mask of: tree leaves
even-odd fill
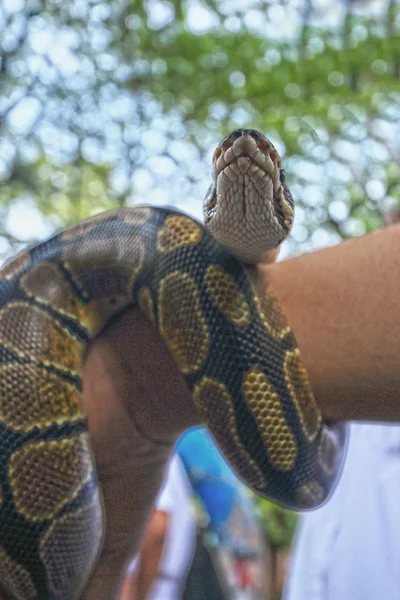
[[[210,158],[215,144],[232,128],[249,126],[261,129],[278,145],[299,207],[293,234],[283,254],[306,250],[381,226],[382,201],[400,202],[399,182],[400,62],[399,7],[390,1],[386,11],[375,17],[357,6],[353,12],[319,14],[309,2],[302,7],[292,0],[283,3],[255,0],[248,6],[209,0],[201,5],[193,1],[79,0],[70,3],[48,0],[45,5],[27,0],[19,10],[0,9],[2,47],[0,54],[0,199],[6,215],[13,201],[27,194],[51,223],[68,224],[103,209],[136,202],[172,203],[200,217],[202,198],[209,184]]]

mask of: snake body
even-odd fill
[[[324,502],[336,482],[343,456],[345,428],[323,423],[300,358],[299,350],[286,320],[268,285],[257,291],[251,271],[216,241],[209,228],[176,210],[143,206],[120,209],[85,221],[24,252],[3,267],[0,273],[0,583],[17,600],[69,600],[77,596],[90,574],[102,544],[103,520],[100,494],[82,407],[80,371],[82,356],[87,343],[99,333],[113,316],[134,303],[156,325],[193,394],[194,402],[228,460],[240,476],[257,491],[293,509],[309,508]],[[276,151],[260,133],[241,131],[225,138],[214,156],[214,182],[205,205],[206,221],[219,211],[218,201],[229,198],[229,170],[239,169],[240,185],[231,189],[238,195],[264,193],[260,180],[282,203],[288,193]],[[238,157],[261,170],[253,155],[260,151],[276,166],[267,165],[255,179],[245,172],[244,163],[225,155],[240,137],[246,147]],[[277,246],[288,233],[283,220],[293,220],[289,206],[279,206],[271,242]],[[265,249],[259,241],[250,247],[253,261]],[[224,234],[222,244],[237,250],[235,240]]]

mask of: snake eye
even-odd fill
[[[284,184],[286,180],[286,175],[284,169],[281,168],[280,171],[279,176],[281,185],[282,184]]]

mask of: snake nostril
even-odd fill
[[[250,136],[256,143],[258,148],[263,152],[270,155],[271,159],[275,162],[276,160],[280,161],[279,156],[275,149],[266,137],[260,132],[254,129],[237,129],[227,136],[221,143],[214,156],[214,160],[218,158],[222,150],[225,151],[232,147],[236,140],[244,136]],[[280,167],[280,162],[278,166]]]
[[[226,150],[229,149],[233,145],[236,140],[237,139],[241,137],[243,133],[243,130],[235,130],[228,136],[223,141],[221,145],[225,151]]]
[[[251,130],[248,130],[248,134],[256,141],[260,141],[262,139],[261,136],[259,132],[253,129],[249,129]]]

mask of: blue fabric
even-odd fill
[[[175,448],[185,467],[195,494],[202,504],[210,521],[210,525],[218,535],[220,543],[238,551],[249,552],[251,544],[251,536],[243,535],[243,532],[258,527],[258,518],[255,506],[248,491],[230,467],[217,447],[210,433],[204,428],[196,427],[186,432],[180,439]]]

